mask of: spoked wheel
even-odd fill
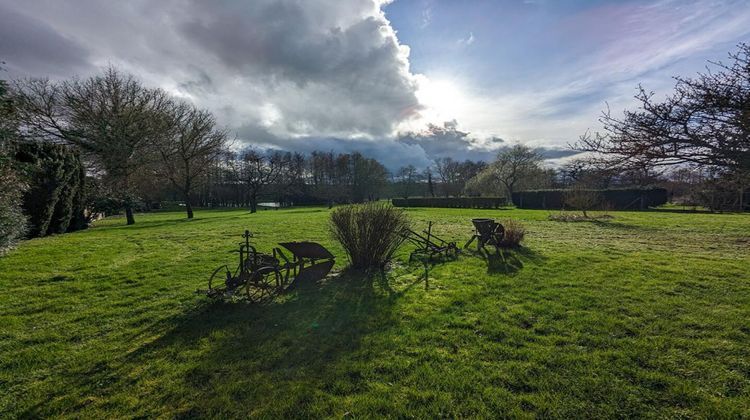
[[[246,287],[247,295],[249,301],[255,303],[264,303],[269,301],[279,293],[281,282],[281,275],[278,269],[272,266],[264,266],[252,273]]]
[[[208,285],[208,295],[212,297],[217,297],[222,295],[226,292],[227,288],[227,280],[231,278],[231,273],[227,265],[224,265],[217,268],[212,274],[209,280]]]

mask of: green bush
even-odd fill
[[[21,210],[22,196],[25,187],[22,181],[18,176],[9,163],[9,159],[0,158],[0,255],[4,254],[7,250],[13,247],[19,240],[23,238],[27,231],[27,221]]]
[[[23,169],[29,186],[23,197],[23,210],[29,221],[29,236],[36,237],[63,233],[85,228],[87,224],[84,216],[85,202],[85,171],[78,153],[66,146],[40,142],[25,142],[18,145],[15,155],[16,164]]]
[[[17,125],[14,118],[15,113],[13,103],[7,95],[7,84],[4,80],[0,80],[0,255],[4,254],[8,249],[13,247],[25,235],[27,228],[27,221],[21,210],[22,195],[26,187],[23,180],[19,175],[15,163],[12,158],[17,139]]]
[[[387,263],[391,260],[395,251],[405,240],[404,233],[409,227],[409,220],[404,211],[385,203],[372,203],[346,206],[334,209],[331,214],[330,225],[330,231],[332,235],[344,248],[349,258],[351,267],[358,269],[384,268]]]

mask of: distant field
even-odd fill
[[[214,303],[197,293],[215,266],[236,260],[233,251],[244,229],[254,230],[259,250],[269,250],[276,242],[307,239],[321,242],[339,256],[336,271],[345,265],[344,253],[327,235],[328,210],[319,207],[258,212],[198,210],[192,222],[178,212],[137,215],[137,225],[125,227],[122,218],[105,219],[87,231],[25,242],[0,263],[0,417],[62,416],[95,418],[177,416],[340,417],[535,416],[554,417],[740,417],[750,413],[750,215],[661,212],[614,212],[611,221],[568,223],[548,221],[548,211],[507,210],[414,209],[408,211],[419,229],[432,219],[437,234],[463,243],[470,237],[470,217],[515,218],[529,229],[524,248],[509,254],[505,262],[469,254],[432,267],[425,283],[423,266],[406,264],[409,247],[405,247],[386,281],[353,273],[336,275],[317,286],[300,288],[267,306]]]

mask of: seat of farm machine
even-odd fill
[[[244,292],[249,302],[260,303],[266,302],[298,282],[305,282],[316,281],[326,276],[334,265],[334,255],[319,243],[306,241],[298,242],[287,242],[279,243],[280,247],[274,247],[271,254],[261,253],[251,244],[250,239],[254,235],[247,229],[242,236],[244,240],[239,245],[239,263],[233,271],[229,265],[223,265],[214,270],[209,280],[207,293],[209,297],[222,298],[229,298],[240,295]],[[287,255],[281,248],[284,248],[291,256],[291,260]]]

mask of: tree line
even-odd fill
[[[0,83],[0,248],[23,234],[30,220],[32,234],[58,233],[84,226],[80,214],[124,211],[128,225],[135,223],[134,212],[168,199],[183,202],[188,219],[194,217],[194,206],[248,207],[254,213],[263,199],[281,204],[327,204],[369,201],[389,197],[513,196],[516,191],[547,188],[569,188],[580,190],[662,185],[686,204],[701,205],[714,210],[748,208],[747,192],[750,181],[750,46],[740,43],[729,64],[715,62],[712,69],[693,78],[677,77],[674,92],[662,101],[640,86],[636,99],[640,106],[617,117],[608,110],[601,115],[602,131],[585,133],[572,148],[587,154],[555,169],[546,167],[539,151],[523,145],[502,148],[491,162],[437,158],[427,169],[407,165],[390,174],[383,164],[360,153],[313,152],[309,154],[239,146],[212,113],[161,89],[147,87],[132,76],[111,68],[89,78],[58,81],[27,79]]]

